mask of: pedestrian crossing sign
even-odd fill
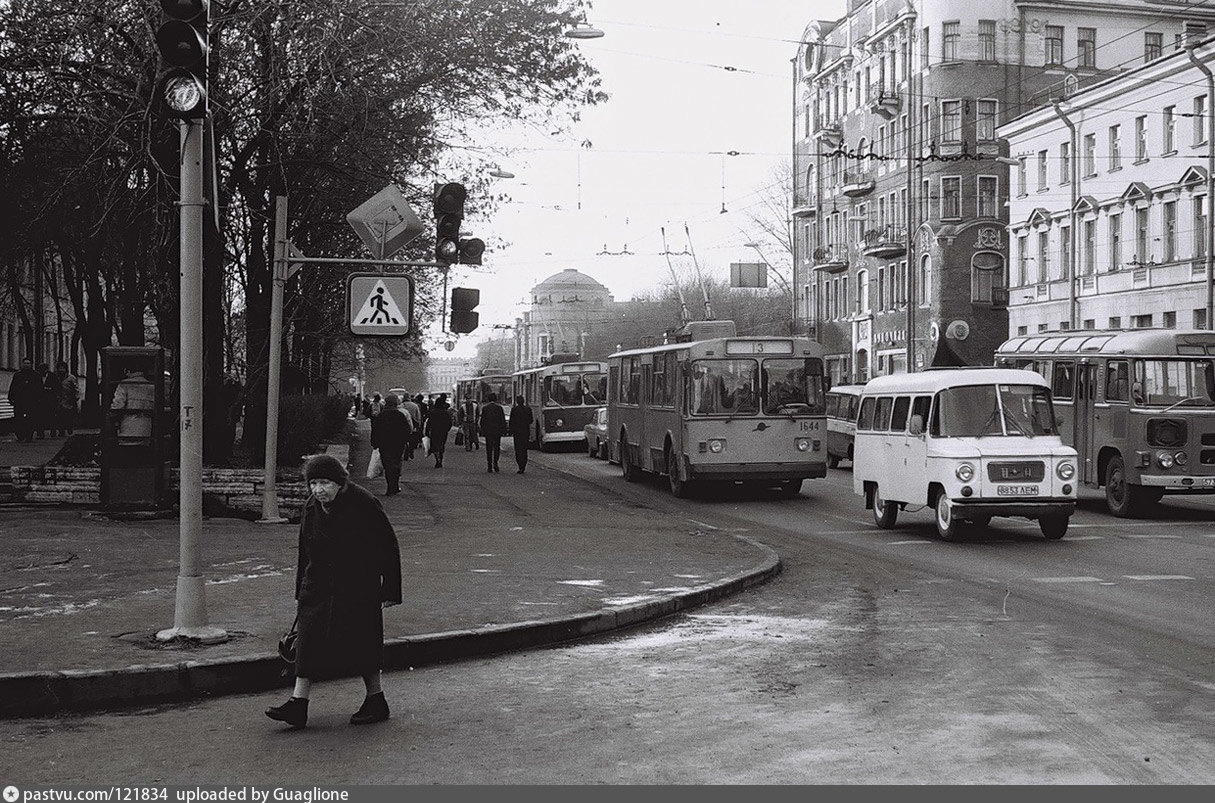
[[[411,326],[414,291],[412,277],[398,274],[356,273],[348,275],[348,315],[350,332],[355,335],[366,336],[402,336],[409,333]]]

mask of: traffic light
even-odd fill
[[[484,242],[478,238],[470,238],[466,239],[460,239],[458,244],[459,256],[459,260],[460,264],[478,265],[482,264],[481,258],[485,248]]]
[[[451,298],[450,331],[454,333],[469,333],[475,330],[479,324],[479,314],[474,310],[479,302],[479,290],[471,288],[453,288]]]
[[[161,21],[156,33],[156,41],[165,68],[157,79],[155,105],[159,113],[166,117],[187,120],[204,119],[208,113],[207,80],[209,56],[209,0],[160,0]]]
[[[435,259],[439,262],[449,265],[458,261],[460,254],[459,228],[462,220],[466,191],[463,185],[458,183],[447,183],[440,185],[436,183],[434,197],[434,211],[436,226]]]

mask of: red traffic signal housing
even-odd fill
[[[479,314],[474,309],[479,303],[479,290],[474,288],[453,288],[451,296],[451,317],[449,329],[454,333],[469,333],[475,330],[479,324]]]
[[[436,224],[435,259],[445,264],[451,264],[459,261],[460,251],[459,229],[464,215],[464,204],[466,197],[466,191],[463,185],[455,182],[435,185],[434,202],[434,212]]]
[[[187,120],[205,118],[208,110],[207,92],[207,77],[209,62],[209,0],[160,0],[161,21],[155,33],[156,43],[165,69],[157,78],[155,104],[156,110],[163,116]]]

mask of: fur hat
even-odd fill
[[[399,404],[399,400],[395,394],[388,394],[385,398],[384,402],[386,408],[396,408]]]
[[[332,456],[327,454],[318,454],[308,458],[304,466],[304,473],[305,481],[310,481],[314,479],[327,479],[343,485],[348,479],[348,473],[342,463]]]

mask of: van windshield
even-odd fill
[[[1032,385],[981,385],[946,389],[939,392],[933,409],[930,434],[935,437],[1036,436],[1058,434],[1048,389]]]

